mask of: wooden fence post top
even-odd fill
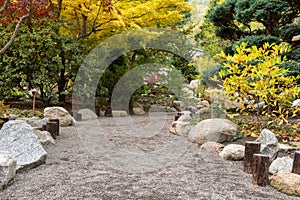
[[[247,141],[244,143],[249,144],[260,144],[260,142],[252,141]]]
[[[256,154],[253,154],[253,156],[264,157],[269,157],[270,159],[270,156],[268,155],[258,153],[254,153]]]

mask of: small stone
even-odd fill
[[[182,111],[180,112],[179,113],[179,114],[184,115],[191,115],[191,112],[189,111]]]
[[[178,119],[177,121],[188,122],[189,122],[193,119],[192,118],[190,115],[181,115]]]
[[[34,130],[34,132],[37,136],[40,143],[44,145],[52,144],[56,144],[55,140],[53,138],[49,132],[47,131]]]
[[[142,108],[143,110],[143,105],[138,102],[134,101],[136,102],[132,102],[132,107],[135,108]]]
[[[196,107],[192,106],[187,106],[186,109],[186,111],[190,111],[192,114],[197,112],[198,110]]]
[[[170,132],[177,135],[181,135],[186,136],[190,130],[191,129],[191,125],[190,122],[179,121],[175,121],[171,123],[173,124],[172,125],[170,129]]]
[[[18,118],[18,116],[14,114],[9,114],[9,120],[14,120]]]
[[[208,151],[209,152],[215,152],[220,153],[220,150],[223,146],[224,148],[224,145],[216,142],[208,142],[204,143],[202,146],[201,144],[200,150]]]
[[[98,117],[92,110],[85,108],[86,109],[81,109],[77,112],[82,115],[82,120],[88,120],[97,119]]]
[[[112,112],[112,116],[115,117],[124,117],[128,115],[126,111],[120,110],[113,110]]]
[[[187,88],[182,88],[182,90],[181,90],[183,93],[183,97],[193,97],[194,95],[194,93],[191,89]]]
[[[173,102],[173,106],[177,111],[181,111],[185,110],[186,106],[186,104],[182,101],[175,101]]]
[[[201,101],[200,100],[199,104],[205,107],[209,107],[210,105],[209,101],[205,100]]]
[[[0,190],[1,190],[7,187],[11,181],[12,181],[15,176],[16,172],[16,161],[8,155],[6,154],[0,154]]]
[[[243,160],[245,152],[245,147],[243,145],[235,144],[230,144],[226,146],[225,146],[222,152],[219,154],[222,159],[236,161]]]
[[[155,105],[151,105],[149,111],[150,112],[166,112],[166,107],[158,104],[153,104]]]
[[[207,107],[203,107],[205,108],[202,108],[195,113],[198,115],[202,115],[211,113],[211,109]]]
[[[133,107],[133,114],[136,115],[144,115],[145,113],[144,109],[140,107]]]

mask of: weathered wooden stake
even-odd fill
[[[56,122],[57,124],[57,128],[56,133],[57,131],[57,137],[59,134],[59,119],[51,119],[48,121],[52,122]]]
[[[260,151],[260,143],[258,142],[249,141],[245,142],[245,147],[244,164],[244,172],[251,174],[253,173],[253,155],[259,153]]]
[[[57,126],[58,126],[57,122],[49,121],[48,123],[47,121],[46,127],[46,131],[48,131],[54,139],[56,139],[58,134],[57,133]]]
[[[298,151],[296,152],[295,152],[293,164],[292,173],[299,174],[300,176],[300,152]]]
[[[253,157],[253,182],[252,180],[253,185],[264,186],[268,185],[269,183],[269,159],[270,159],[268,155],[258,154],[254,154]]]
[[[36,96],[37,90],[35,89],[32,90],[33,98],[33,116],[35,116],[35,108],[36,100]]]

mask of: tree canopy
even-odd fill
[[[228,0],[216,6],[209,11],[208,17],[213,23],[217,27],[217,34],[223,38],[226,38],[232,40],[237,40],[248,35],[258,34],[271,35],[277,35],[279,30],[279,29],[283,28],[288,25],[293,23],[300,13],[300,1],[296,0],[232,0]]]
[[[191,6],[184,0],[152,0],[148,1],[138,0],[130,1],[124,0],[120,0],[112,2],[111,0],[94,0],[90,1],[82,0],[64,0],[62,3],[62,15],[65,20],[64,29],[62,30],[66,33],[71,33],[77,35],[78,38],[87,37],[95,34],[97,38],[108,36],[123,31],[143,27],[157,27],[174,26],[175,23],[184,18],[184,12],[191,10]]]

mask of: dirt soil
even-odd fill
[[[30,170],[18,172],[14,180],[13,184],[0,193],[0,200],[35,200],[58,199],[56,200],[99,199],[195,199],[256,199],[300,199],[283,194],[270,187],[253,187],[252,182],[252,176],[243,172],[243,162],[223,161],[216,153],[201,152],[197,145],[186,142],[186,138],[169,133],[169,127],[175,115],[168,115],[161,130],[154,134],[146,137],[128,134],[121,134],[123,129],[134,133],[135,127],[124,119],[120,119],[117,127],[113,118],[102,118],[95,120],[78,122],[76,126],[61,128],[56,145],[45,146],[48,156],[46,163]],[[132,117],[133,121],[145,127],[149,127],[149,117]],[[163,121],[159,118],[158,122]],[[112,150],[120,149],[114,152]]]

